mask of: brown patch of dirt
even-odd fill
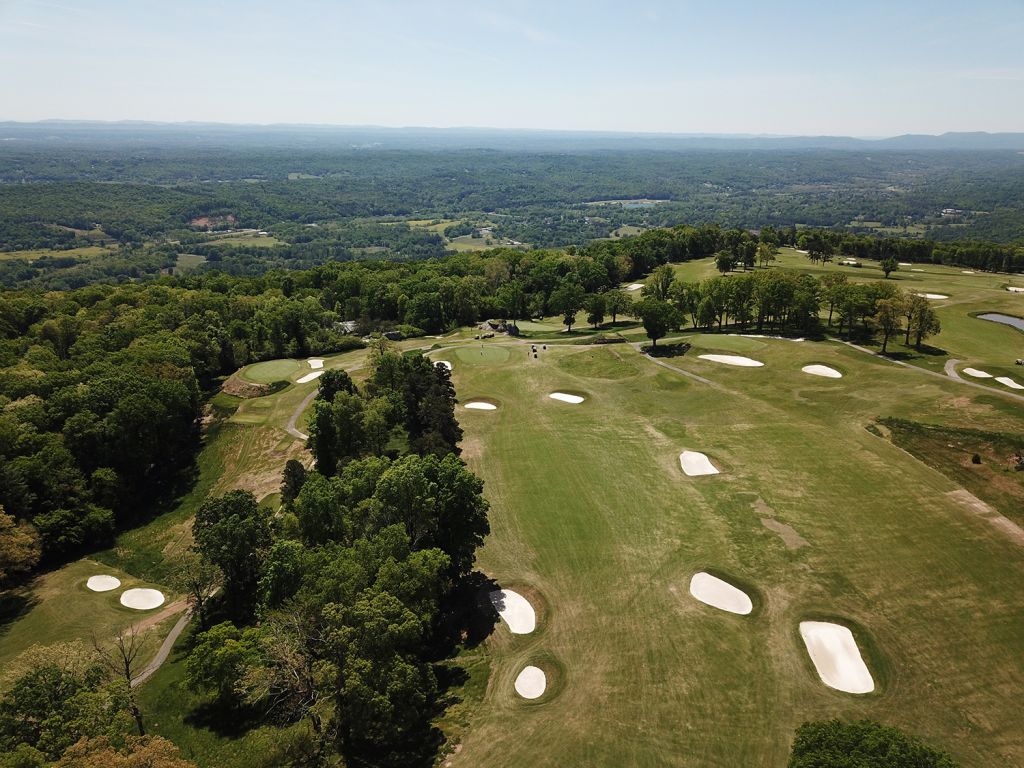
[[[138,632],[145,632],[158,624],[162,621],[181,612],[187,608],[187,602],[184,600],[179,600],[170,604],[155,614],[149,616],[133,625]]]
[[[222,385],[221,390],[226,394],[236,396],[245,399],[251,399],[263,396],[270,392],[270,385],[266,384],[258,384],[244,381],[239,375],[233,374]]]
[[[775,533],[782,539],[788,550],[796,550],[809,544],[795,529],[788,525],[771,518],[761,518],[760,521],[763,526]]]
[[[235,214],[229,214],[225,216],[216,215],[196,217],[189,222],[190,226],[197,229],[204,229],[209,230],[226,225],[233,225],[238,222]]]

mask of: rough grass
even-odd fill
[[[968,419],[980,429],[1020,430],[1023,417],[987,402],[998,398],[833,344],[693,335],[694,345],[755,354],[767,367],[755,370],[713,366],[688,355],[672,363],[710,379],[708,386],[668,371],[624,346],[586,350],[552,347],[535,362],[457,368],[453,377],[460,395],[485,392],[503,403],[498,412],[461,414],[467,461],[485,479],[493,530],[478,558],[482,569],[501,583],[528,584],[543,596],[546,613],[543,629],[525,638],[497,632],[486,643],[493,664],[483,702],[473,713],[454,766],[578,765],[784,766],[793,729],[806,719],[870,717],[906,728],[955,753],[967,766],[1000,766],[1024,762],[1016,697],[1024,685],[1024,635],[1012,628],[1024,607],[1024,563],[1019,545],[945,495],[958,487],[952,480],[863,429],[874,417],[927,415],[930,421],[955,425]],[[855,628],[881,689],[859,698],[826,688],[814,673],[795,627],[806,616],[836,616]],[[710,611],[690,598],[687,585],[693,571],[716,568],[756,587],[764,607],[752,618]],[[537,658],[557,659],[562,677],[558,694],[528,705],[515,695],[510,684],[522,666]],[[687,480],[677,470],[682,447],[707,451],[722,463],[722,476]],[[587,408],[566,408],[546,397],[558,389],[585,390],[591,395]],[[799,368],[815,361],[847,372],[839,383],[806,376]],[[809,543],[793,551],[761,519],[789,526]],[[619,360],[632,376],[608,376]],[[596,365],[602,377],[584,375]]]

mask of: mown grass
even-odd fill
[[[785,765],[792,730],[805,719],[871,717],[906,728],[955,753],[966,765],[999,766],[1024,762],[1014,693],[1024,687],[1024,636],[1010,629],[1024,607],[1024,562],[1017,544],[947,496],[958,484],[863,428],[880,415],[1006,431],[1024,428],[1024,413],[993,405],[993,396],[834,344],[691,334],[696,351],[717,349],[749,355],[767,363],[760,369],[729,368],[688,354],[671,362],[712,382],[707,386],[660,367],[624,346],[587,349],[552,346],[534,362],[455,367],[457,392],[494,398],[502,404],[497,412],[459,411],[465,433],[464,456],[485,481],[493,528],[478,564],[502,584],[527,584],[544,597],[545,625],[533,636],[512,636],[499,630],[486,644],[493,663],[484,700],[473,714],[454,765],[484,766],[627,765]],[[797,623],[808,616],[837,616],[856,630],[879,686],[879,693],[859,698],[821,685],[798,638]],[[687,595],[690,575],[711,567],[758,588],[763,608],[749,618],[712,611]],[[564,675],[558,694],[530,704],[516,697],[510,684],[523,666],[541,657],[555,659]],[[688,479],[679,471],[678,453],[685,448],[705,451],[721,464],[721,476]],[[793,527],[809,544],[794,551],[760,523],[765,516]],[[846,373],[839,381],[801,374],[800,367],[816,361]],[[586,391],[591,397],[582,407],[549,401],[555,391]]]

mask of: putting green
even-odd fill
[[[286,380],[290,378],[301,369],[308,370],[307,366],[295,360],[289,359],[279,359],[255,363],[242,369],[239,374],[247,380],[257,383],[269,384],[277,381]]]
[[[510,350],[506,347],[491,345],[469,345],[460,347],[455,350],[455,355],[460,361],[471,364],[484,365],[499,365],[509,360],[511,356]],[[522,353],[524,360],[526,352]]]

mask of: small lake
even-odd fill
[[[1021,331],[1024,331],[1024,319],[999,313],[986,313],[975,316],[981,319],[991,321],[1011,326]]]

